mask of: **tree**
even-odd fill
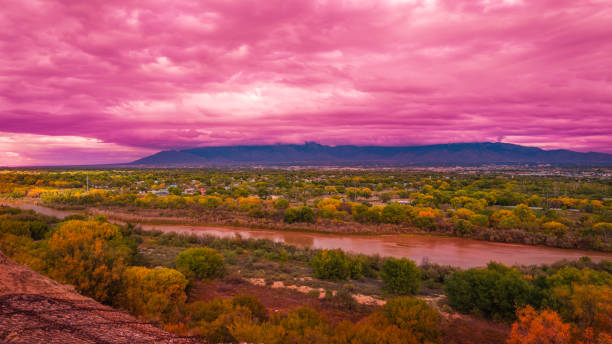
[[[438,312],[429,306],[425,301],[409,297],[401,297],[390,299],[383,307],[382,312],[385,316],[388,322],[396,326],[400,329],[408,332],[414,336],[419,343],[432,343],[437,341],[439,337],[439,323],[440,321]]]
[[[462,236],[463,236],[467,235],[471,233],[473,229],[473,226],[471,222],[467,220],[461,219],[455,219],[454,221],[454,225],[456,229],[456,233]]]
[[[278,199],[274,202],[273,207],[276,209],[285,209],[289,207],[289,202],[285,199],[279,198],[281,199]]]
[[[288,223],[301,222],[314,222],[314,212],[310,207],[306,206],[301,206],[299,207],[292,207],[285,210],[284,215],[284,221]]]
[[[173,269],[163,268],[150,269],[145,267],[129,267],[123,275],[123,290],[119,299],[119,305],[133,314],[147,317],[148,319],[161,320],[165,322],[172,321],[177,319],[179,307],[185,302],[187,297],[185,292],[188,282],[184,275],[178,271]]]
[[[407,220],[407,215],[406,211],[403,206],[395,202],[385,206],[382,210],[381,214],[381,218],[382,222],[387,223],[400,224]]]
[[[569,344],[571,341],[571,325],[563,322],[561,318],[556,312],[548,310],[538,311],[534,310],[531,306],[527,306],[517,311],[517,321],[513,324],[511,333],[506,344]]]
[[[445,288],[450,305],[457,310],[465,312],[472,312],[499,319],[512,319],[515,315],[516,307],[526,305],[533,293],[533,288],[522,277],[518,270],[492,262],[485,268],[475,268],[453,273],[446,283]]]
[[[605,239],[612,236],[612,223],[602,222],[594,224],[593,227],[593,231],[596,233],[603,235]]]
[[[321,250],[311,259],[311,268],[312,266],[314,276],[321,279],[340,280],[344,280],[348,278],[357,278],[361,273],[362,268],[360,260],[352,259],[344,254],[343,250],[337,249],[335,250]]]
[[[553,233],[559,235],[564,233],[568,230],[567,226],[559,222],[555,221],[550,221],[542,224],[542,229],[547,232]]]
[[[262,304],[260,300],[253,296],[249,295],[238,295],[232,299],[232,304],[234,308],[238,307],[238,306],[246,308],[250,310],[252,316],[259,321],[264,321],[268,319],[268,313],[266,307]]]
[[[380,275],[384,283],[387,290],[400,295],[413,294],[417,293],[419,289],[421,281],[421,271],[415,264],[415,263],[405,258],[398,259],[392,258],[388,258],[383,263],[381,267]]]
[[[222,255],[212,248],[202,247],[191,248],[184,251],[179,254],[176,260],[176,266],[178,270],[191,279],[205,279],[217,277],[221,277],[225,272],[224,259]]]
[[[367,344],[371,343],[390,344],[429,344],[438,342],[440,335],[439,325],[440,321],[439,314],[424,301],[408,297],[401,297],[389,300],[384,306],[356,324],[346,321],[341,322],[336,328],[330,342],[334,344]]]
[[[487,216],[485,215],[480,214],[476,214],[469,217],[469,221],[473,224],[477,226],[484,227],[488,227],[489,225],[489,220]]]
[[[520,204],[518,205],[517,205],[513,212],[514,212],[515,216],[519,218],[520,221],[525,222],[532,222],[536,220],[536,217],[534,212],[525,204]]]
[[[504,209],[502,209],[497,211],[492,214],[490,219],[493,226],[500,229],[516,229],[521,227],[521,222],[519,218],[511,211]]]
[[[393,193],[389,192],[384,192],[379,195],[381,202],[386,203],[390,201],[393,195]]]
[[[132,248],[122,235],[117,226],[107,223],[102,223],[95,221],[87,221],[73,220],[61,224],[48,241],[48,272],[50,276],[60,282],[73,284],[79,292],[84,294],[104,303],[111,303],[115,296],[120,290],[121,275],[134,252]]]

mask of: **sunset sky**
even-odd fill
[[[541,147],[612,153],[612,1],[564,0],[487,0],[401,1],[248,0],[104,1],[6,0],[0,9],[0,166],[127,162],[163,149],[216,145],[318,142],[324,144],[406,145],[456,142],[499,141]]]

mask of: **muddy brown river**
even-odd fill
[[[313,233],[206,226],[174,225],[157,225],[141,224],[142,228],[148,230],[156,229],[165,232],[172,232],[201,235],[211,235],[219,237],[234,237],[238,235],[244,238],[266,239],[298,246],[307,246],[320,249],[333,249],[338,248],[355,253],[396,257],[406,257],[419,263],[425,260],[435,263],[452,265],[463,268],[482,266],[493,260],[507,265],[520,264],[549,264],[564,259],[575,259],[586,255],[595,261],[612,260],[612,253],[571,249],[565,249],[517,244],[509,244],[441,236],[402,234],[366,236],[362,235],[339,235],[320,233]],[[44,214],[62,218],[69,215],[83,213],[78,211],[62,211],[28,203],[4,202],[8,205],[26,209],[31,209]]]

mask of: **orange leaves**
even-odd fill
[[[513,324],[511,333],[507,343],[510,344],[561,344],[570,343],[571,337],[571,325],[564,323],[560,317],[556,312],[547,310],[539,311],[534,310],[530,305],[517,311],[518,320]]]

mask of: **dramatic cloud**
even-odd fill
[[[246,143],[299,143],[310,140],[328,144],[373,144],[388,145],[480,141],[501,141],[551,148],[612,152],[612,3],[608,0],[513,0],[407,0],[401,1],[349,0],[213,0],[145,1],[127,0],[81,1],[59,0],[8,0],[0,12],[0,165],[47,164],[70,155],[70,163],[126,161],[159,149]]]

